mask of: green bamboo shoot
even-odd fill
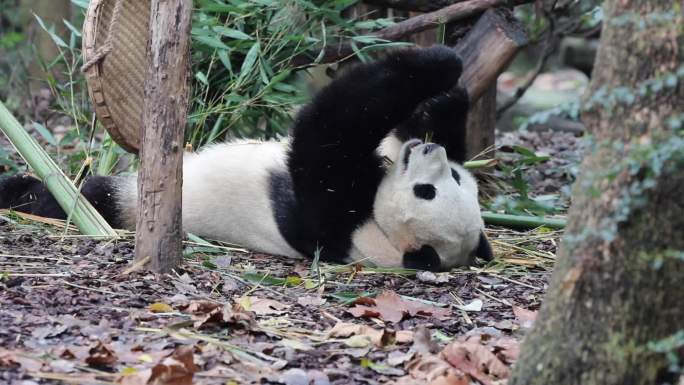
[[[524,216],[494,213],[490,212],[481,212],[482,217],[487,224],[496,225],[514,228],[533,228],[542,226],[555,229],[563,229],[566,225],[566,220],[561,218],[550,218],[531,216]]]

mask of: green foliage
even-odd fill
[[[306,58],[302,62],[320,60],[325,48],[340,41],[351,41],[363,47],[356,53],[365,57],[367,49],[378,49],[394,45],[372,37],[358,34],[361,29],[365,32],[390,25],[394,22],[386,18],[369,21],[350,20],[342,16],[342,11],[358,0],[286,0],[282,1],[196,0],[192,23],[191,100],[186,139],[195,148],[229,137],[273,138],[286,134],[296,107],[307,101],[305,77],[293,64],[293,58]],[[82,9],[81,15],[72,21],[63,20],[68,35],[61,36],[55,32],[55,26],[48,25],[36,14],[36,21],[47,32],[59,51],[57,58],[40,59],[39,53],[35,53],[47,73],[62,73],[59,77],[50,75],[45,80],[55,98],[53,110],[71,118],[71,128],[60,138],[53,135],[45,122],[37,122],[34,127],[67,173],[73,175],[87,163],[91,171],[106,176],[126,153],[114,144],[99,125],[95,125],[80,66],[82,65],[80,31],[88,0],[71,0],[74,5]],[[0,39],[0,44],[11,44],[18,36]]]
[[[267,274],[253,273],[246,273],[241,277],[249,282],[260,285],[267,286],[291,286],[289,287],[297,286],[303,283],[303,280],[298,276],[288,276],[284,278],[274,277]]]
[[[292,63],[294,58],[313,52],[319,52],[317,59],[322,57],[323,49],[334,42],[351,40],[366,44],[382,43],[368,37],[355,35],[358,29],[380,28],[393,23],[385,19],[359,22],[342,18],[341,12],[356,1],[352,0],[336,0],[238,1],[198,0],[198,10],[194,13],[192,30],[193,50],[194,93],[188,140],[195,148],[223,137],[227,132],[232,136],[270,138],[285,134],[291,121],[294,108],[307,100],[301,77],[297,75]]]
[[[69,117],[71,125],[61,138],[57,139],[43,122],[34,122],[33,127],[47,144],[50,151],[55,151],[52,155],[68,175],[74,175],[84,168],[89,173],[95,171],[105,174],[112,171],[112,167],[125,152],[113,143],[100,125],[93,125],[94,120],[89,101],[84,77],[80,70],[82,64],[80,27],[75,27],[73,23],[67,20],[62,21],[68,32],[68,36],[61,36],[55,32],[55,27],[45,23],[39,15],[35,15],[36,22],[49,35],[59,52],[57,57],[44,60],[37,51],[36,58],[48,76],[45,81],[55,99],[51,109],[58,113]],[[80,26],[83,20],[82,14],[73,21]]]
[[[501,163],[499,166],[504,177],[509,181],[510,185],[514,190],[512,194],[504,194],[496,196],[492,202],[486,205],[490,210],[502,212],[507,214],[522,215],[527,215],[531,214],[540,216],[557,213],[560,209],[556,203],[558,197],[554,195],[547,195],[531,198],[529,191],[529,185],[527,181],[524,177],[525,173],[530,167],[548,160],[550,156],[537,154],[526,148],[519,146],[512,146],[516,157],[511,164]]]
[[[648,349],[654,352],[665,354],[668,360],[670,373],[683,373],[684,369],[678,353],[684,346],[684,330],[680,330],[672,335],[658,341],[653,341],[648,343]]]

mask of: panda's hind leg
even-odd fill
[[[9,209],[49,218],[66,219],[66,214],[57,201],[40,180],[28,174],[18,174],[0,179],[0,208]],[[113,228],[123,228],[122,217],[118,203],[117,185],[119,178],[113,177],[92,176],[86,179],[81,189],[82,194]]]

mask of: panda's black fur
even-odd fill
[[[319,251],[321,260],[347,262],[355,229],[373,217],[374,201],[378,188],[386,172],[377,150],[380,143],[390,132],[405,141],[411,138],[425,139],[430,132],[432,141],[444,147],[450,160],[461,163],[465,160],[465,125],[468,107],[467,94],[456,85],[462,71],[461,61],[451,49],[440,45],[427,49],[411,49],[394,52],[374,63],[355,67],[323,89],[295,118],[286,160],[286,169],[270,170],[268,191],[273,215],[280,233],[290,246],[303,255],[313,255]],[[8,178],[0,182],[0,208],[9,207],[39,215],[64,218],[64,213],[38,180],[21,175]],[[124,222],[113,198],[117,178],[91,177],[86,180],[82,189],[84,195],[112,225],[117,226]],[[433,247],[426,244],[415,250],[405,252],[403,264],[407,267],[440,270],[440,259]],[[484,235],[480,235],[480,241],[473,253],[486,259],[491,259],[491,251]],[[421,199],[429,200],[435,195],[434,186],[416,187]],[[453,178],[460,184],[458,172],[452,169]]]

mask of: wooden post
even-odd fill
[[[497,8],[486,11],[463,39],[455,48],[460,55],[464,63],[464,72],[461,78],[461,83],[468,91],[471,102],[471,106],[467,126],[467,138],[468,158],[474,157],[486,149],[494,145],[496,120],[496,80],[501,70],[505,69],[521,47],[527,44],[527,38],[523,27],[512,15],[510,11],[504,8]]]
[[[459,42],[455,48],[463,60],[464,70],[460,82],[467,89],[470,99],[473,104],[483,95],[488,88],[494,84],[500,72],[506,68],[520,48],[527,44],[528,40],[522,25],[512,14],[510,10],[504,8],[488,9],[463,39]]]
[[[151,270],[162,274],[170,271],[181,261],[182,227],[181,205],[182,199],[182,161],[184,129],[186,125],[188,102],[187,73],[189,61],[190,28],[192,0],[151,0],[150,39],[148,45],[148,58],[145,73],[142,144],[140,153],[141,167],[138,178],[138,216],[136,232],[136,261],[151,258]]]
[[[482,96],[470,106],[467,124],[466,145],[467,151],[467,159],[472,159],[495,144],[496,112],[496,97],[497,89],[496,84],[492,84],[487,88]]]

